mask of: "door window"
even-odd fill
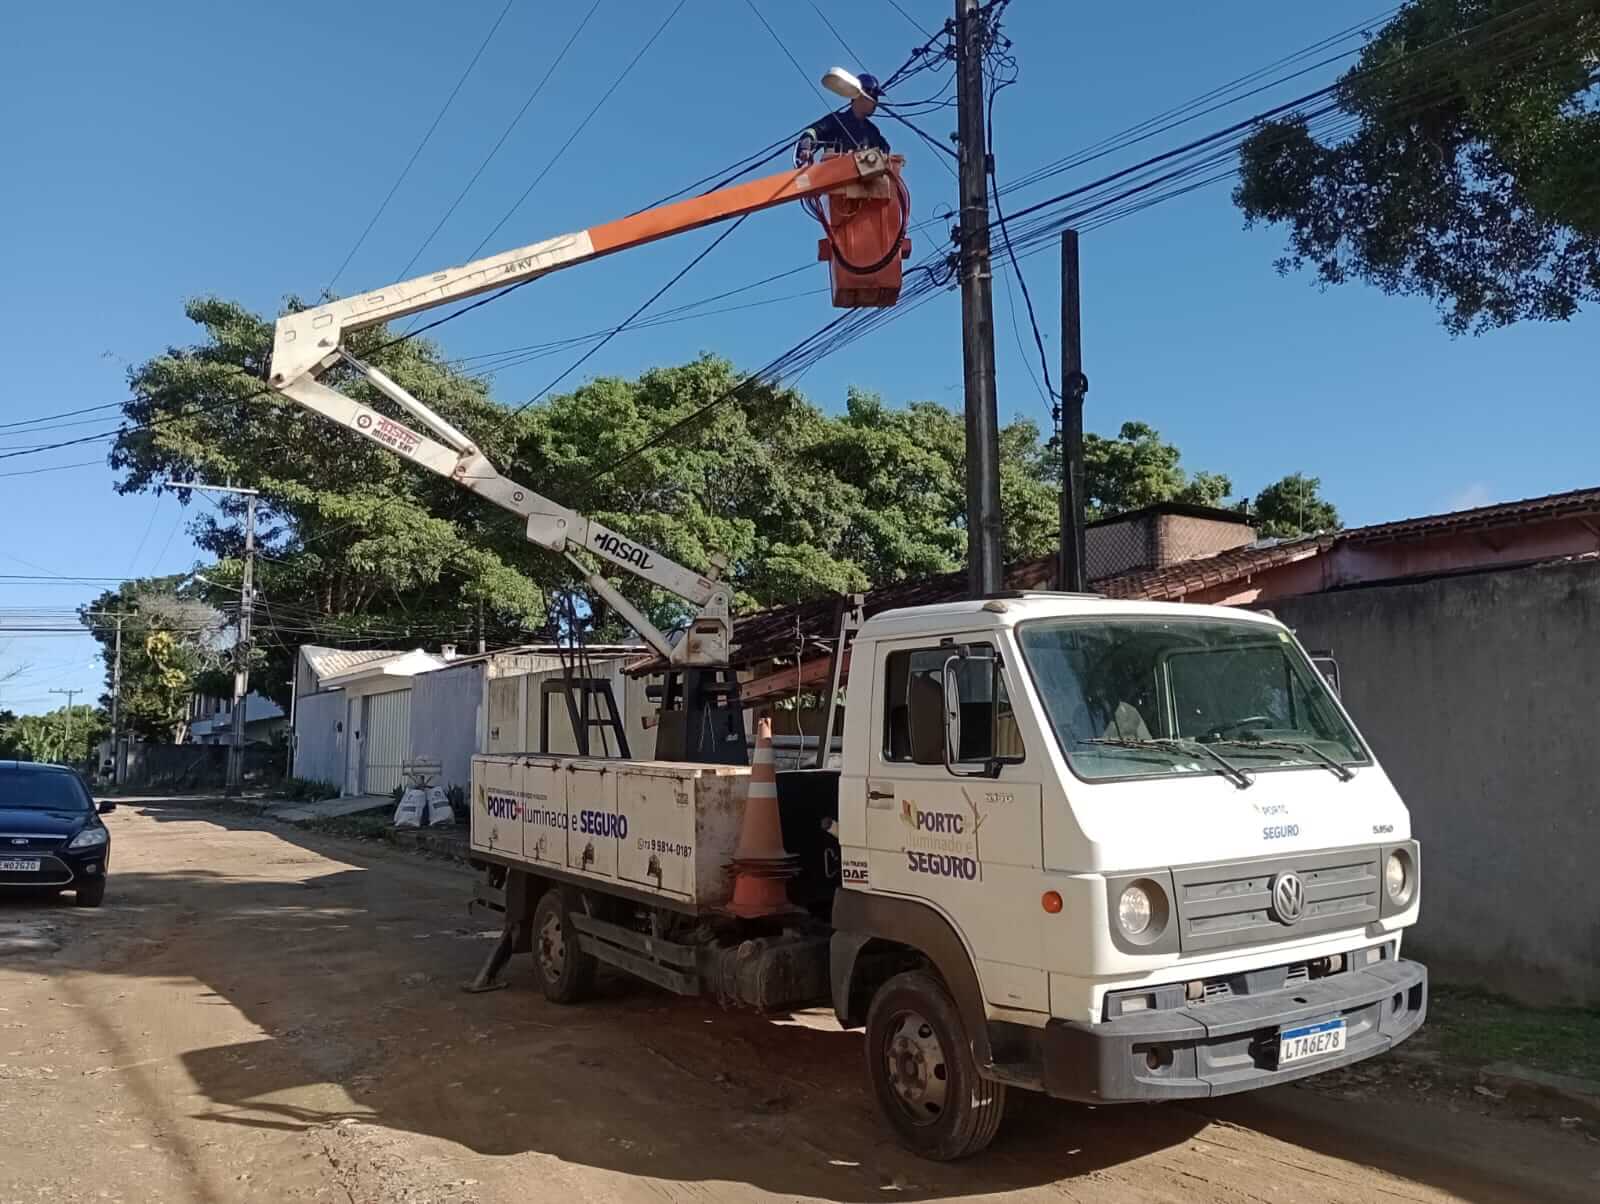
[[[947,646],[891,652],[886,659],[883,759],[890,762],[942,766],[945,762],[945,722],[944,669],[947,662],[962,651],[959,647]],[[969,655],[956,661],[960,722],[960,746],[951,760],[966,763],[982,762],[996,757],[1015,762],[1023,760],[1023,746],[1003,673],[991,644],[966,645]]]

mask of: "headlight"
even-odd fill
[[[1386,861],[1384,874],[1386,891],[1391,901],[1402,904],[1411,892],[1411,876],[1408,859],[1403,852],[1398,850],[1390,853]]]
[[[106,844],[109,838],[107,830],[103,827],[98,826],[85,829],[72,838],[66,847],[70,850],[88,849]]]
[[[1135,884],[1127,887],[1121,894],[1118,904],[1118,923],[1125,934],[1130,937],[1137,937],[1144,933],[1150,925],[1154,909],[1150,895],[1142,886]]]

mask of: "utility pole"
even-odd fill
[[[1083,405],[1089,382],[1082,369],[1078,232],[1069,228],[1062,233],[1061,256],[1062,397],[1058,407],[1058,433],[1062,475],[1059,512],[1060,530],[1058,589],[1081,593],[1088,589],[1084,522],[1086,499],[1083,459]]]
[[[984,62],[988,34],[987,21],[978,0],[956,0],[955,8],[960,194],[960,265],[965,408],[968,569],[969,592],[976,597],[1003,589],[1003,521],[1000,504],[999,455],[987,178],[988,156],[985,127]]]
[[[111,733],[113,772],[113,783],[118,785],[122,783],[123,769],[119,734],[123,623],[125,616],[122,612],[118,612],[114,615],[115,623],[115,634],[111,712]]]
[[[230,796],[238,795],[242,788],[242,755],[244,739],[245,701],[249,691],[249,662],[254,593],[253,578],[256,509],[259,493],[253,489],[188,482],[167,481],[169,487],[239,494],[246,498],[245,542],[238,630],[234,654],[235,666],[231,723],[231,738],[227,766],[225,793]]]
[[[71,740],[73,727],[72,698],[83,691],[79,689],[52,689],[48,691],[52,694],[61,694],[66,696],[67,700],[65,723],[66,734],[65,747],[67,764],[71,764]]]

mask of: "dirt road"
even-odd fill
[[[98,912],[52,901],[0,900],[0,1201],[273,1201],[398,1202],[842,1200],[1187,1201],[1600,1199],[1600,1150],[1580,1133],[1404,1101],[1344,1100],[1295,1088],[1200,1108],[1084,1109],[1026,1097],[992,1151],[971,1163],[938,1167],[905,1155],[889,1140],[864,1091],[859,1034],[838,1032],[828,1014],[762,1019],[616,982],[596,1004],[559,1010],[537,995],[526,959],[514,967],[512,990],[477,997],[458,992],[486,952],[489,932],[464,914],[470,878],[456,866],[224,816],[178,801],[124,804],[115,814],[112,889]]]

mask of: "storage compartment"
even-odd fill
[[[618,845],[628,834],[627,820],[617,811],[618,763],[586,760],[566,761],[569,828],[567,842],[567,865],[569,869],[607,878],[616,878]]]
[[[518,758],[489,755],[474,758],[470,845],[473,849],[521,858],[523,854],[523,815],[526,801]]]
[[[521,784],[525,795],[523,851],[527,859],[550,865],[565,866],[568,860],[569,822],[567,803],[567,774],[560,760],[548,757],[523,757],[520,764]]]
[[[618,771],[618,809],[626,824],[627,836],[620,841],[617,870],[621,879],[687,898],[692,892],[695,845],[694,803],[697,779],[672,771],[656,771],[639,765]]]

